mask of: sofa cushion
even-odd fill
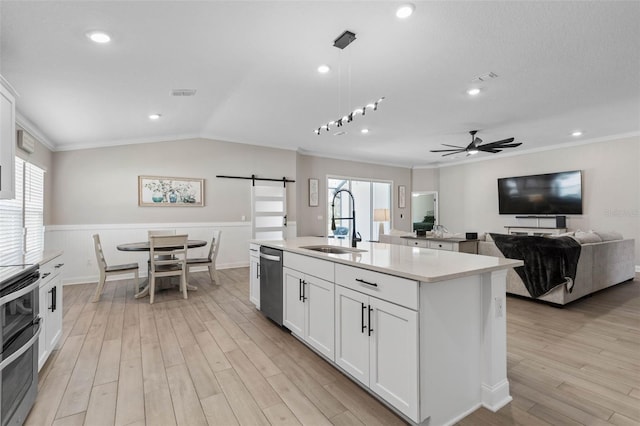
[[[594,243],[602,242],[602,239],[596,233],[592,232],[576,231],[574,236],[571,237],[573,238],[581,244]]]
[[[622,240],[623,238],[622,234],[619,233],[614,231],[606,232],[600,232],[594,231],[594,233],[598,235],[601,239],[602,242],[611,241]]]

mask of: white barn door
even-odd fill
[[[282,240],[286,239],[286,188],[283,182],[255,181],[255,185],[252,188],[252,238],[260,240]]]

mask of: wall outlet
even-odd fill
[[[496,318],[500,318],[503,317],[504,313],[504,309],[503,298],[501,297],[496,297],[495,300],[495,312]]]

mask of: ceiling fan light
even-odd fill
[[[329,72],[331,68],[327,65],[325,64],[321,64],[323,65],[318,66],[317,71],[322,74],[325,74]]]
[[[481,90],[478,88],[472,88],[468,90],[467,89],[467,94],[471,96],[476,96],[480,94]]]
[[[574,137],[577,137],[582,136],[582,132],[580,131],[575,131],[570,134]]]
[[[480,151],[477,149],[471,149],[468,151],[468,155],[469,154],[473,155],[478,153]]]

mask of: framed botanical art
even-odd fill
[[[166,206],[175,207],[179,206],[184,207],[200,207],[204,206],[204,179],[154,176],[138,176],[138,202],[139,206],[151,206],[155,207]]]
[[[401,208],[405,208],[406,206],[406,187],[403,185],[399,185],[398,188],[398,207]]]
[[[319,205],[318,193],[319,181],[319,180],[314,178],[310,178],[309,181],[309,206],[314,207]]]

